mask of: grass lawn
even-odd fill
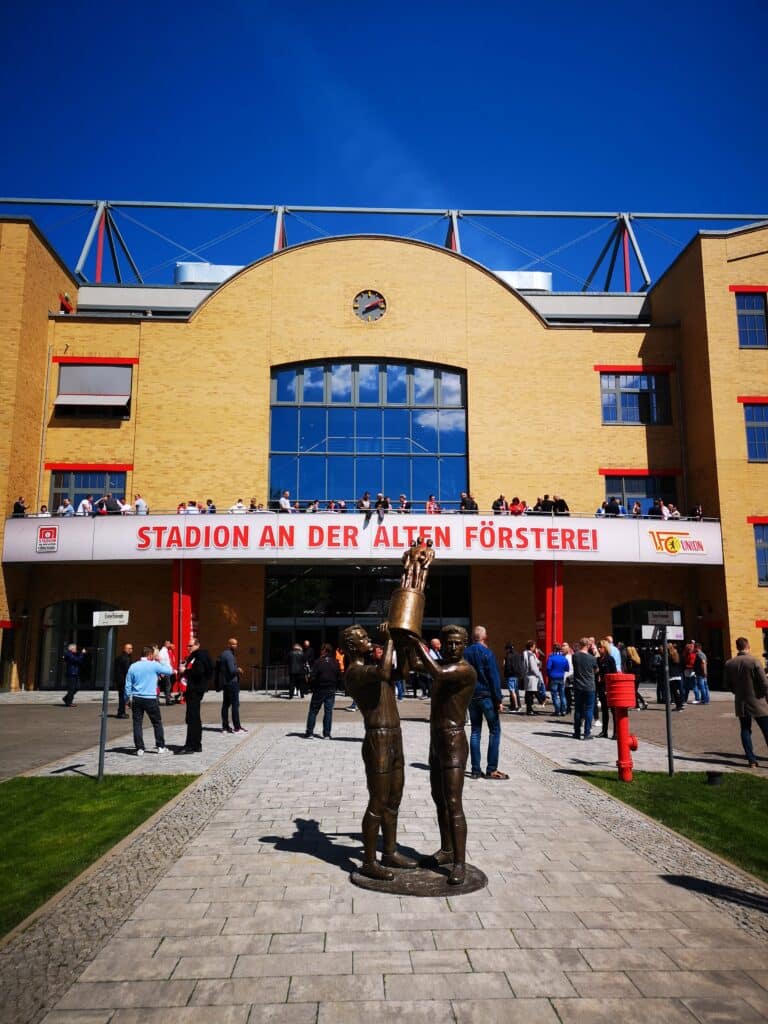
[[[14,778],[0,785],[0,819],[3,823],[0,853],[3,886],[0,890],[0,936],[6,933],[196,778],[192,775],[107,777],[99,784],[89,778]]]
[[[768,781],[742,772],[723,773],[721,786],[707,785],[704,773],[681,772],[671,777],[665,774],[645,772],[634,773],[634,781],[628,784],[618,781],[616,774],[591,772],[581,776],[595,785],[754,875],[768,882]]]

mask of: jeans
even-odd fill
[[[395,688],[396,696],[398,700],[403,700],[405,693],[403,680],[399,678],[395,680]]]
[[[222,728],[226,731],[229,727],[229,711],[231,707],[232,727],[235,730],[239,730],[241,726],[239,714],[240,696],[240,689],[239,680],[229,683],[225,683],[222,688],[222,707],[221,712]]]
[[[706,704],[710,703],[710,693],[707,678],[704,676],[697,675],[697,679],[699,688],[700,699],[701,703]]]
[[[317,716],[321,706],[324,706],[323,725],[323,737],[331,737],[332,717],[335,699],[335,690],[314,690],[311,696],[305,731],[307,735],[313,735]]]
[[[137,750],[144,750],[143,729],[143,718],[145,711],[153,727],[156,747],[160,748],[165,746],[164,734],[158,698],[131,697],[134,743]]]
[[[497,771],[498,765],[501,728],[497,708],[491,697],[475,697],[470,701],[469,712],[471,725],[470,748],[472,773],[479,773],[481,769],[481,735],[483,719],[488,723],[489,737],[487,756],[487,773]]]
[[[566,714],[566,706],[564,682],[563,679],[554,679],[550,678],[550,692],[555,715],[557,716]]]
[[[687,703],[691,691],[693,691],[695,701],[696,700],[700,700],[700,692],[698,678],[694,673],[685,673],[684,678],[684,699]]]
[[[584,723],[584,738],[590,736],[593,722],[595,699],[595,692],[582,690],[578,689],[574,689],[574,736],[580,737],[581,733],[582,719]]]
[[[754,752],[751,736],[752,716],[748,714],[740,717],[741,731],[741,739],[745,754],[749,763],[757,763],[757,759]],[[768,716],[761,716],[754,719],[761,731],[768,746]]]

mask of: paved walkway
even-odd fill
[[[768,1021],[768,889],[597,791],[511,737],[512,720],[506,721],[502,761],[514,778],[509,783],[467,780],[465,793],[470,859],[488,874],[489,889],[465,896],[427,900],[369,893],[352,887],[347,877],[359,854],[360,818],[367,798],[360,755],[361,724],[357,717],[337,715],[333,741],[303,740],[290,725],[259,726],[140,835],[112,855],[2,951],[3,1019],[20,1022],[44,1017],[46,1024],[277,1022],[516,1022],[660,1021],[665,1024]],[[424,722],[405,722],[407,786],[400,817],[400,838],[404,848],[429,853],[439,844],[425,765],[429,730]],[[48,1002],[28,991],[47,972]],[[173,758],[180,771],[192,759]]]

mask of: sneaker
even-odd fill
[[[222,727],[221,732],[224,733],[229,733],[229,734],[233,733],[233,729],[228,726],[224,726],[226,727]]]
[[[164,746],[161,746],[156,748],[156,753],[159,754],[167,754],[170,752],[168,748]]]
[[[325,740],[330,740],[333,738],[329,735],[324,735],[323,738]]]
[[[145,752],[146,751],[142,748],[136,750],[136,757],[140,757],[144,756]]]
[[[238,727],[240,728],[233,730],[235,734],[247,734],[248,730],[242,727]]]
[[[471,774],[471,779],[476,780],[481,778],[482,773],[478,771],[472,771]]]

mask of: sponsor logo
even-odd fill
[[[677,531],[662,531],[650,530],[649,535],[656,552],[675,556],[681,553],[706,554],[704,542],[700,539],[691,537],[690,533]]]
[[[58,548],[58,543],[59,525],[38,526],[36,549],[37,553],[55,553]]]

